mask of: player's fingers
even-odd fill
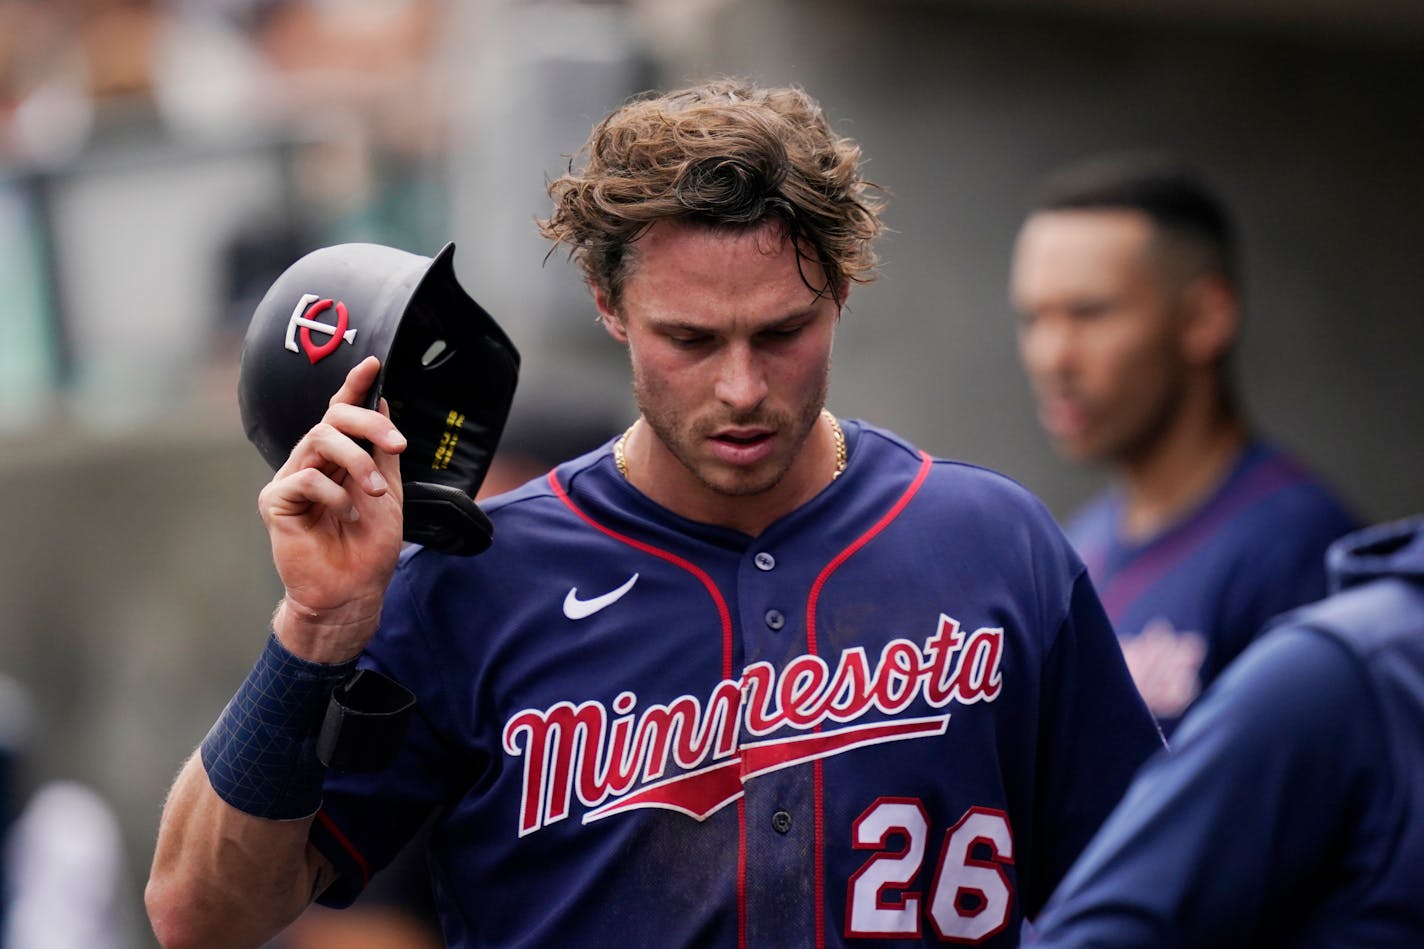
[[[398,440],[390,438],[383,444],[373,441],[373,454],[378,470],[387,481],[396,495],[397,500],[403,502],[403,485],[398,454],[406,449],[407,443],[402,435]],[[390,420],[391,416],[389,405],[385,398],[380,398],[378,405],[378,411],[383,418]],[[392,422],[392,430],[399,434]]]
[[[378,449],[373,452],[372,456],[376,466],[376,470],[399,496],[403,497],[400,487],[402,482],[400,455],[392,452],[382,451]]]
[[[376,444],[383,440],[389,445],[394,434],[403,446],[404,439],[379,414],[345,406],[353,412],[363,413],[367,419],[337,419],[337,425],[324,421],[312,429],[298,444],[286,463],[278,472],[279,477],[289,476],[308,469],[314,469],[336,480],[353,482],[367,494],[378,496],[388,491],[391,469],[398,473],[398,462],[393,467],[391,462],[396,456],[390,452],[376,448],[375,457],[356,441],[359,437]],[[327,415],[337,414],[340,407],[333,407]],[[371,424],[372,418],[381,425]]]
[[[365,358],[348,372],[341,386],[329,401],[329,405],[345,404],[360,405],[363,401],[367,392],[378,377],[380,365],[379,359],[373,355]]]
[[[405,437],[394,424],[388,414],[347,404],[336,404],[329,408],[323,418],[323,423],[331,426],[355,439],[362,439],[380,451],[399,454],[405,449],[407,442]]]
[[[403,451],[406,445],[406,439],[395,426],[388,415],[347,403],[337,403],[328,408],[321,421],[294,447],[285,467],[298,467],[314,463],[312,452],[319,437],[328,434],[323,429],[331,429],[355,441],[365,441],[378,450],[397,453]]]
[[[284,476],[275,477],[259,494],[258,505],[263,521],[269,524],[277,518],[310,515],[315,507],[327,510],[337,517],[349,522],[359,518],[356,502],[347,488],[319,469],[307,467]]]

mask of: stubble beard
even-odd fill
[[[678,461],[698,482],[711,491],[727,497],[750,498],[769,492],[780,484],[801,454],[819,418],[828,394],[829,370],[828,365],[817,389],[796,414],[760,410],[741,416],[731,414],[691,420],[683,413],[667,407],[667,403],[634,371],[634,395],[637,408],[651,430]],[[753,469],[736,470],[707,457],[705,447],[708,439],[717,431],[728,426],[768,427],[781,437],[792,436],[786,448]]]

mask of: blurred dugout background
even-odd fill
[[[1006,289],[1009,250],[1027,187],[1044,170],[1094,151],[1130,146],[1174,147],[1207,171],[1238,211],[1243,240],[1249,326],[1239,368],[1248,406],[1265,429],[1318,465],[1370,521],[1424,510],[1423,274],[1417,230],[1424,217],[1424,5],[1414,0],[644,0],[599,3],[564,0],[0,0],[0,532],[0,668],[29,692],[33,714],[14,739],[21,747],[19,804],[39,782],[72,778],[96,790],[114,811],[121,842],[118,945],[152,945],[138,905],[164,789],[250,664],[279,591],[254,503],[268,473],[241,433],[234,396],[237,353],[251,307],[277,272],[307,249],[336,241],[373,240],[429,255],[454,238],[460,279],[512,334],[526,358],[520,401],[631,416],[622,353],[603,337],[572,267],[547,253],[531,222],[545,207],[544,187],[597,119],[631,92],[726,72],[804,85],[866,150],[869,176],[893,189],[881,282],[855,292],[840,334],[832,408],[898,429],[932,451],[998,468],[1026,483],[1062,515],[1097,485],[1096,476],[1060,465],[1041,438],[1015,354]]]

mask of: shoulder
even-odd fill
[[[1319,598],[1326,593],[1325,556],[1330,544],[1358,527],[1358,523],[1332,490],[1294,457],[1267,444],[1254,444],[1232,477],[1200,519],[1200,525],[1209,531],[1209,543],[1229,577],[1227,584],[1234,602],[1253,604],[1255,628],[1278,612]]]
[[[1276,628],[1305,627],[1336,640],[1366,664],[1412,662],[1419,674],[1424,677],[1424,585],[1397,577],[1387,577],[1358,585],[1283,615],[1275,624]]]
[[[857,420],[852,423],[858,428],[857,447],[879,458],[894,458],[905,468],[923,468],[924,490],[938,495],[949,494],[970,507],[989,506],[1009,508],[1035,513],[1046,510],[1041,501],[1023,485],[1003,473],[972,463],[933,455],[924,451],[894,432]]]
[[[995,537],[999,543],[1007,543],[1016,537],[1034,541],[1050,538],[1056,545],[1063,535],[1044,503],[1021,483],[1000,472],[968,462],[931,455],[895,433],[857,420],[856,451],[868,455],[871,478],[918,479],[914,497],[915,513],[932,523]]]
[[[1219,677],[1173,736],[1172,745],[1179,753],[1198,745],[1228,745],[1244,756],[1297,754],[1309,757],[1321,751],[1336,754],[1359,744],[1351,742],[1350,736],[1373,730],[1373,724],[1358,722],[1359,716],[1374,708],[1372,685],[1364,661],[1342,641],[1311,626],[1293,622],[1277,626],[1251,646]]]
[[[1258,523],[1286,524],[1295,534],[1314,533],[1333,538],[1358,526],[1357,520],[1331,486],[1296,456],[1268,442],[1255,442],[1249,448],[1231,490],[1242,502],[1241,515]]]
[[[622,484],[621,479],[614,474],[610,444],[559,464],[553,469],[507,492],[482,501],[481,506],[491,518],[501,542],[507,546],[525,541],[532,535],[544,539],[548,524],[573,517],[578,505],[573,499],[591,493],[600,498],[610,494],[610,484]]]
[[[1045,610],[1059,616],[1066,607],[1076,578],[1085,568],[1046,506],[1036,495],[1011,477],[979,465],[929,455],[893,433],[861,424],[856,450],[891,459],[892,465],[868,464],[879,476],[899,478],[903,484],[912,475],[921,481],[900,522],[914,526],[905,528],[933,538],[934,548],[956,558],[971,557],[985,576],[1011,577],[1027,589],[1037,589]]]

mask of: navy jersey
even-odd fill
[[[1219,487],[1198,507],[1159,534],[1143,542],[1127,543],[1121,537],[1122,499],[1114,489],[1103,494],[1069,522],[1065,530],[1085,563],[1122,643],[1128,665],[1150,709],[1168,734],[1193,700],[1245,648],[1273,616],[1326,595],[1324,554],[1331,542],[1358,526],[1330,491],[1294,460],[1273,447],[1258,442],[1250,445]]]
[[[1424,943],[1424,677],[1424,520],[1399,532],[1359,534],[1405,568],[1382,571],[1376,579],[1289,614],[1230,668],[1185,718],[1172,743],[1172,753],[1152,759],[1057,893],[1042,922],[1041,947],[1351,947],[1419,947]]]
[[[432,863],[446,937],[452,946],[807,946],[1017,943],[1022,917],[1035,913],[1161,738],[1136,692],[1084,569],[1042,505],[1010,480],[975,467],[933,460],[887,432],[849,422],[850,465],[826,490],[755,537],[687,520],[655,504],[620,477],[607,446],[487,504],[497,534],[493,549],[475,559],[407,551],[392,581],[380,630],[363,660],[412,688],[420,702],[403,754],[381,775],[330,775],[312,839],[344,876],[322,899],[343,903],[433,810]]]

